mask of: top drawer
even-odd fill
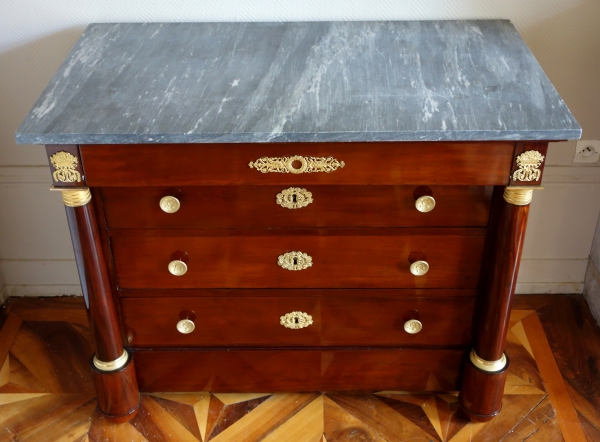
[[[275,143],[262,144],[96,145],[80,146],[87,186],[237,185],[242,184],[262,185],[285,184],[301,185],[308,184],[412,184],[435,185],[442,184],[507,185],[513,158],[514,142],[428,143],[407,142],[403,143]]]
[[[327,186],[309,185],[304,188],[277,186],[203,186],[171,188],[155,187],[103,187],[101,191],[108,229],[213,229],[255,227],[397,227],[422,226],[427,227],[450,226],[487,226],[490,212],[492,186],[380,186],[374,185],[352,186]],[[434,208],[419,206],[422,211],[417,208],[417,198],[426,196],[433,198],[425,201],[430,204],[434,201]],[[160,205],[170,201],[176,205]]]

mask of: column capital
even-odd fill
[[[531,203],[534,190],[543,190],[543,187],[539,186],[507,186],[504,191],[503,197],[505,201],[509,203],[514,205],[521,206],[527,205]]]
[[[66,206],[71,207],[79,207],[83,206],[87,204],[91,201],[92,197],[90,190],[86,187],[74,188],[58,188],[53,186],[49,189],[52,191],[60,191],[62,194],[63,202]]]

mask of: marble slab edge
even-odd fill
[[[106,134],[28,134],[20,133],[16,135],[17,144],[168,144],[191,143],[264,143],[307,142],[381,142],[440,141],[444,142],[461,141],[533,141],[537,140],[556,141],[579,139],[582,133],[581,128],[572,130],[542,131],[512,131],[508,130],[496,131],[431,131],[403,133],[394,132],[318,133],[288,133],[280,134],[264,133],[188,134],[120,134],[116,135]]]

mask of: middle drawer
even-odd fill
[[[383,229],[330,229],[250,231],[226,230],[196,231],[197,236],[165,236],[181,235],[181,231],[148,231],[144,237],[138,232],[113,231],[111,239],[118,288],[473,288],[477,285],[484,244],[486,229]]]

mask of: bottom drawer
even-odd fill
[[[457,391],[461,365],[467,354],[466,350],[369,349],[351,350],[325,350],[321,349],[291,350],[259,349],[251,350],[229,349],[209,350],[134,350],[133,355],[137,378],[141,390],[147,392],[188,391],[237,392],[318,391]]]
[[[218,297],[122,298],[121,303],[124,322],[133,347],[271,347],[294,346],[314,347],[323,346],[428,346],[469,346],[475,297],[382,297],[374,290],[372,297],[351,297],[352,291],[348,291],[349,297]],[[312,323],[304,328],[294,328],[293,322],[286,327],[279,322],[281,317],[292,312],[300,312],[310,316]],[[193,322],[193,330],[187,334],[178,331],[178,323],[188,318]],[[412,329],[408,325],[418,326]]]

